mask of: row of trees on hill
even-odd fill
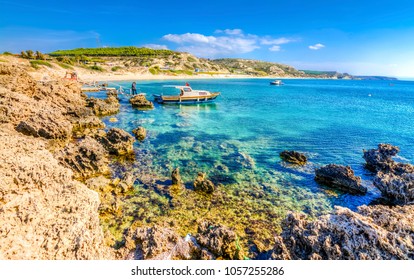
[[[115,48],[111,47],[106,47],[104,48],[79,48],[71,50],[61,50],[55,51],[49,54],[49,55],[57,57],[62,56],[167,56],[177,53],[170,50],[156,50],[147,48],[127,47],[119,47]]]

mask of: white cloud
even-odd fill
[[[295,42],[295,40],[293,39],[284,38],[284,37],[273,39],[269,37],[265,37],[260,40],[260,43],[264,45],[277,45],[286,44],[291,42]]]
[[[168,50],[168,47],[166,45],[152,44],[146,44],[141,47],[143,47],[152,49],[157,50]]]
[[[239,29],[227,29],[223,30],[216,30],[214,36],[209,36],[197,33],[173,34],[167,34],[161,38],[165,40],[179,45],[177,50],[191,53],[198,56],[205,57],[209,57],[213,58],[228,55],[234,55],[248,53],[260,48],[265,45],[274,45],[268,49],[274,51],[280,51],[280,45],[289,43],[295,41],[295,40],[282,37],[283,38],[274,38],[270,36],[260,36],[252,34],[244,34],[243,30]]]
[[[281,50],[281,47],[279,45],[275,45],[271,47],[270,46],[269,50],[272,51],[276,52]]]
[[[326,46],[320,43],[317,44],[309,46],[309,49],[314,50],[318,50],[325,47]]]

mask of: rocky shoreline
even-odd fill
[[[29,75],[27,66],[0,62],[0,179],[3,183],[0,187],[0,237],[0,259],[242,259],[249,255],[261,259],[414,259],[414,192],[413,185],[414,167],[409,164],[396,163],[392,158],[400,150],[390,145],[380,144],[378,148],[363,152],[368,168],[377,174],[374,183],[386,198],[399,206],[372,205],[361,206],[357,212],[338,206],[331,215],[323,215],[312,221],[303,213],[290,213],[282,224],[282,234],[275,237],[272,251],[256,246],[255,254],[249,254],[239,243],[238,237],[230,227],[201,220],[197,225],[197,232],[183,236],[177,233],[172,226],[162,225],[131,227],[124,230],[121,243],[102,225],[107,219],[122,218],[123,197],[133,196],[134,185],[138,178],[126,172],[122,178],[113,178],[109,163],[115,159],[134,160],[134,137],[121,129],[102,130],[105,126],[98,116],[116,114],[119,109],[119,101],[110,93],[106,99],[87,98],[80,90],[80,84],[66,81],[39,82]],[[333,182],[337,185],[356,186],[359,190],[359,180],[348,167],[329,166],[319,177],[325,183]],[[212,196],[218,187],[201,172],[194,182],[194,191]],[[172,173],[172,185],[166,186],[172,194],[184,192],[178,168]],[[306,164],[306,158],[296,152],[282,154],[289,161],[301,165]],[[137,108],[151,109],[151,104],[139,97],[131,103]],[[146,131],[137,127],[136,138],[140,141],[145,138]],[[337,180],[339,174],[344,177]]]

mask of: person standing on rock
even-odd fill
[[[132,91],[132,93],[133,95],[137,94],[136,86],[136,82],[133,82],[131,87]]]

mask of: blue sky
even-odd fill
[[[145,46],[190,52],[198,56],[210,58],[232,57],[257,59],[288,64],[300,69],[331,70],[363,75],[386,75],[402,77],[414,77],[414,0],[375,1],[333,0],[328,1],[314,0],[309,1],[299,0],[282,1],[274,0],[253,0],[166,1],[162,0],[152,1],[52,1],[0,0],[1,13],[0,22],[0,52],[7,51],[17,52],[28,49],[39,50],[45,52],[80,47],[115,46]]]

